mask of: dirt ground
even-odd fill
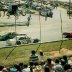
[[[66,49],[67,48],[63,48],[59,51],[53,51],[49,52],[49,56],[52,58],[55,58],[60,57],[64,55],[68,56],[72,56],[72,50]]]

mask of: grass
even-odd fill
[[[69,15],[72,17],[72,14]]]
[[[11,48],[4,48],[0,49],[0,64],[6,66],[12,66],[14,64],[22,62],[28,64],[28,62],[31,50],[37,50],[37,49],[39,45],[40,44],[36,44],[32,45],[28,45],[16,47],[14,48],[15,47]],[[55,42],[45,43],[41,44],[37,52],[38,55],[39,50],[43,50],[44,52],[48,52],[58,50],[60,49],[60,46],[61,42],[59,41],[60,42]],[[67,48],[72,50],[72,40],[67,40],[63,42],[62,48]],[[7,55],[11,52],[11,50],[12,52],[9,57],[6,59]],[[47,58],[49,54],[47,54],[46,53],[45,58]],[[13,48],[15,50],[12,51],[12,50]]]

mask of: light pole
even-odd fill
[[[15,16],[15,33],[16,31],[16,14]]]
[[[71,19],[70,14],[70,10],[71,4],[71,0],[69,0],[69,19]]]
[[[61,47],[62,49],[63,39],[63,30],[62,21],[63,23],[62,19],[61,10],[60,11],[60,15],[61,27],[61,41],[59,53],[60,53]]]

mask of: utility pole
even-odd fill
[[[70,15],[70,11],[71,7],[70,9],[71,5],[71,0],[69,0],[69,19],[71,19]]]
[[[62,50],[63,38],[63,30],[62,21],[63,23],[62,19],[61,10],[60,11],[60,15],[61,27],[61,35],[62,37],[60,47],[59,54],[60,52],[61,48]]]

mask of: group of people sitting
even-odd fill
[[[54,62],[51,58],[47,58],[46,62],[45,59],[43,51],[40,50],[39,55],[36,55],[36,51],[34,49],[33,51],[32,49],[31,54],[29,58],[29,65],[21,63],[17,64],[15,64],[13,68],[6,67],[0,66],[0,70],[3,72],[72,72],[72,64],[70,63],[69,65],[68,60],[67,56],[64,56],[60,58],[55,59]]]

